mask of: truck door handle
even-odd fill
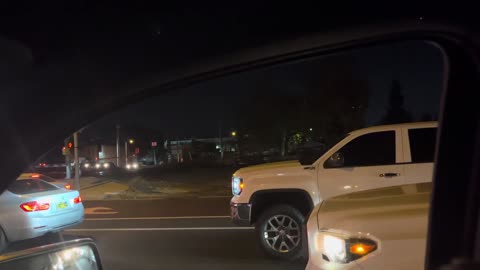
[[[303,170],[315,170],[315,166],[307,166],[303,168],[305,169]]]
[[[381,173],[379,176],[379,177],[390,178],[399,176],[399,173]]]

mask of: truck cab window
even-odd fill
[[[411,129],[408,131],[409,135],[409,140],[411,152],[412,163],[422,163],[433,162],[435,149],[436,134],[437,128],[424,128],[422,129]]]
[[[395,164],[395,131],[386,131],[384,132],[378,132],[360,136],[354,139],[341,148],[340,152],[343,154],[344,162],[344,167],[365,166],[371,166]]]

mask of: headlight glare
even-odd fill
[[[333,236],[329,235],[325,235],[323,241],[323,247],[325,254],[330,261],[335,262],[345,262],[346,260],[346,244],[345,240],[338,237]]]
[[[238,177],[232,177],[232,191],[233,195],[240,195],[243,190],[244,186],[243,179]]]
[[[323,256],[326,260],[331,262],[343,264],[351,262],[356,260],[378,249],[377,243],[369,238],[345,237],[339,235],[335,236],[330,234],[323,234]]]

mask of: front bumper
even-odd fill
[[[230,205],[231,215],[232,222],[238,225],[247,226],[251,225],[251,206],[253,205],[246,203],[232,203],[231,201]]]

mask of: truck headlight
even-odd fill
[[[244,186],[243,179],[238,177],[232,177],[232,191],[233,195],[240,195],[243,190]]]
[[[323,237],[323,258],[329,262],[340,263],[344,264],[358,259],[376,250],[377,246],[376,242],[370,239],[366,238],[345,238],[334,236],[326,233]]]

